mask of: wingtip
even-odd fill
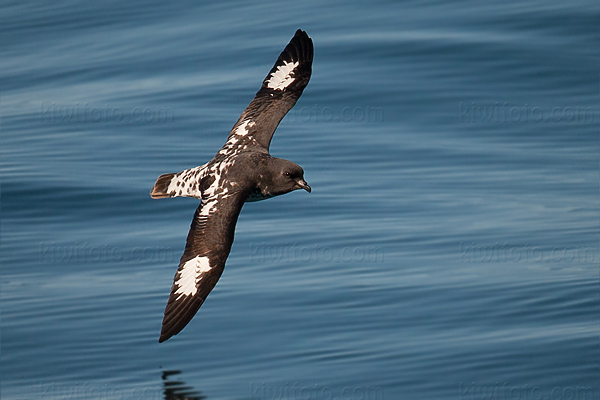
[[[305,36],[309,38],[310,38],[307,33],[307,32],[299,28],[296,31],[294,36]]]
[[[312,69],[312,65],[314,50],[313,42],[310,36],[303,29],[297,29],[295,34],[279,57],[281,58],[289,58],[300,61],[305,66],[302,68],[308,69],[308,75],[310,78],[310,70]]]
[[[307,32],[301,29],[297,29],[297,30],[294,35],[294,39],[309,43],[312,48],[312,39],[307,33]]]
[[[158,342],[161,343],[163,343],[175,335],[170,331],[165,330],[163,325],[163,329],[161,329],[160,338],[159,336]]]

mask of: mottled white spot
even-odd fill
[[[196,185],[201,179],[207,175],[208,169],[206,168],[207,164],[183,171],[182,171],[174,175],[167,189],[167,193],[173,197],[186,196],[186,197],[201,198],[201,193],[195,189]]]
[[[198,256],[185,263],[179,272],[179,276],[175,283],[177,287],[175,294],[179,295],[178,299],[184,296],[196,295],[197,290],[197,285],[202,278],[202,274],[211,270],[208,257],[202,256]]]
[[[291,72],[299,65],[298,61],[291,63],[284,61],[282,65],[278,66],[276,71],[271,74],[271,76],[267,82],[267,87],[272,89],[281,90],[285,89],[287,86],[293,82],[295,78],[291,77]]]
[[[235,134],[237,135],[244,136],[248,133],[249,130],[247,129],[252,127],[256,124],[255,123],[254,121],[246,120],[235,130]]]
[[[249,129],[255,125],[255,121],[245,120],[231,132],[226,143],[225,144],[218,154],[223,154],[230,155],[235,153],[238,143],[244,138],[248,136]]]

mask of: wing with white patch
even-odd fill
[[[298,30],[278,58],[275,64],[265,79],[260,89],[253,100],[242,114],[234,126],[225,145],[221,151],[225,153],[233,153],[249,147],[259,147],[268,151],[273,134],[281,120],[296,103],[310,79],[312,69],[313,53],[313,43],[309,36],[303,30]]]
[[[173,197],[186,197],[201,198],[202,194],[199,188],[201,180],[211,171],[207,166],[207,164],[201,166],[185,170],[178,173],[170,173],[159,176],[150,194],[153,199]]]
[[[233,241],[236,222],[245,199],[241,193],[228,194],[218,190],[219,179],[215,179],[209,187],[203,191],[205,195],[195,213],[188,236],[184,253],[181,258],[164,314],[159,342],[163,342],[181,331],[193,317],[216,284],[222,273]]]

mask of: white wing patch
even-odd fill
[[[279,90],[283,90],[296,79],[291,76],[291,72],[299,65],[298,61],[291,63],[292,62],[283,61],[283,65],[278,66],[276,72],[272,73],[267,83],[267,87],[272,89]]]
[[[255,122],[250,120],[246,120],[236,127],[229,136],[228,140],[218,154],[222,154],[231,155],[235,154],[241,150],[247,149],[247,143],[245,148],[240,146],[241,141],[245,139],[248,143],[255,142],[254,137],[248,137],[249,129],[255,125]]]
[[[199,218],[205,222],[210,214],[216,207],[219,201],[230,196],[229,189],[225,184],[224,176],[228,168],[232,166],[234,162],[231,157],[227,157],[226,159],[219,163],[212,166],[210,169],[215,178],[211,185],[207,188],[206,188],[202,194],[202,208],[199,214]]]
[[[182,171],[174,175],[169,184],[166,192],[173,197],[178,197],[182,196],[186,197],[201,198],[201,192],[196,188],[199,181],[208,174],[207,164],[190,169]]]
[[[198,284],[202,278],[202,274],[211,270],[208,257],[202,256],[198,256],[186,262],[178,273],[178,277],[175,282],[177,289],[175,292],[178,296],[177,300],[184,296],[196,295]]]
[[[254,121],[246,120],[235,130],[234,135],[238,135],[243,136],[247,135],[249,131],[248,128],[254,127],[255,123]]]

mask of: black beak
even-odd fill
[[[297,182],[298,187],[303,189],[310,193],[311,192],[311,188],[308,184],[304,179],[302,179],[298,181]]]

